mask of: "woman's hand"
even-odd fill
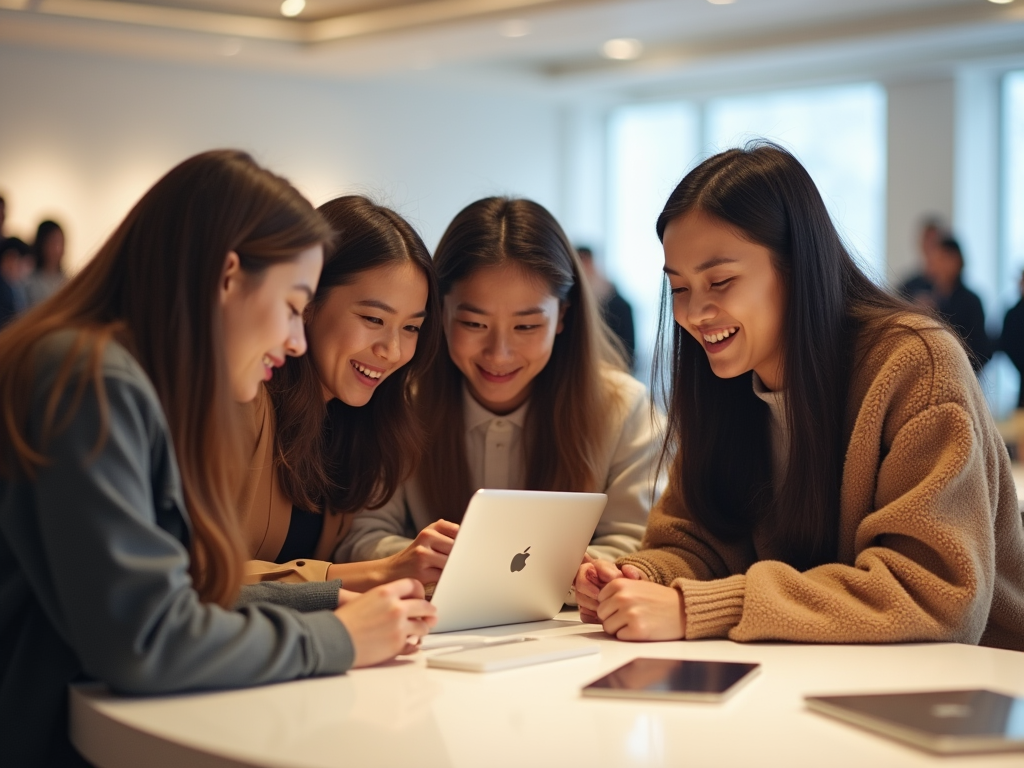
[[[413,578],[425,585],[437,583],[454,543],[459,528],[457,524],[443,520],[439,520],[421,530],[412,543],[404,550],[383,560],[385,581],[389,581],[404,578]]]
[[[338,607],[344,606],[351,600],[361,596],[361,593],[341,588],[339,590],[338,603]]]
[[[365,667],[389,660],[400,654],[413,652],[418,647],[419,641],[437,621],[435,608],[424,599],[423,584],[411,579],[404,579],[374,588],[364,594],[356,596],[334,611],[337,618],[346,626],[354,647],[354,667]]]
[[[673,588],[643,580],[620,578],[608,583],[599,593],[596,613],[606,632],[621,640],[646,641],[679,640],[685,637],[685,610],[682,593]]]
[[[602,623],[597,613],[600,592],[615,579],[647,580],[646,575],[634,566],[627,564],[620,570],[613,562],[594,560],[587,556],[580,567],[574,584],[577,602],[580,610],[581,621],[588,623]]]

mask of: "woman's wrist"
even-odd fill
[[[341,579],[344,589],[356,592],[364,592],[387,581],[387,570],[382,565],[382,560],[353,563],[335,563],[328,567],[327,574],[328,580]]]

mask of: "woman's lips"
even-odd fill
[[[738,334],[739,329],[723,340],[714,342],[710,342],[705,339],[701,340],[707,352],[712,354],[722,351],[731,344]]]
[[[490,383],[494,383],[498,384],[510,381],[518,374],[521,368],[517,368],[507,373],[501,374],[489,371],[481,366],[477,365],[478,372],[480,373],[481,378]]]
[[[262,360],[264,368],[264,381],[268,381],[272,378],[274,369],[283,365],[284,361],[277,358],[269,354],[265,354]]]
[[[369,366],[350,359],[350,366],[358,381],[366,387],[374,388],[380,384],[385,377],[385,371],[373,366]]]

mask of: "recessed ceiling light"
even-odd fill
[[[989,0],[989,2],[990,2],[998,4],[1008,4],[1014,1],[1012,0]]]
[[[631,38],[619,38],[606,41],[602,47],[602,53],[606,58],[618,60],[630,60],[638,58],[641,54],[643,50],[643,45],[639,40]]]
[[[516,38],[528,35],[531,31],[531,25],[527,20],[519,19],[511,19],[501,23],[499,27],[499,33],[503,36],[509,38]]]
[[[283,0],[280,7],[280,11],[282,15],[289,18],[298,16],[304,9],[306,4],[305,0]]]
[[[725,5],[732,4],[737,0],[708,0],[709,3],[719,5]]]

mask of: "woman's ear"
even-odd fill
[[[567,311],[571,305],[569,301],[561,301],[560,304],[556,329],[556,335],[561,333],[564,328],[564,319]]]
[[[234,295],[240,290],[241,284],[241,268],[239,256],[235,251],[229,251],[225,259],[220,280],[220,297],[222,305],[226,304],[230,299]]]

